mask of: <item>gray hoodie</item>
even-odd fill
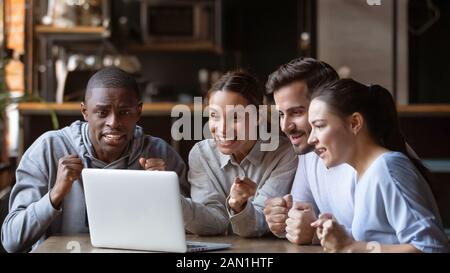
[[[88,126],[86,122],[77,121],[60,130],[47,132],[38,138],[24,154],[16,171],[16,183],[12,190],[9,205],[9,212],[2,226],[1,237],[4,248],[10,252],[24,252],[34,248],[41,243],[49,236],[56,233],[66,234],[85,233],[89,232],[87,221],[82,179],[73,183],[71,190],[64,199],[60,209],[56,210],[50,202],[49,192],[55,184],[59,159],[70,154],[78,154],[83,163],[85,168],[135,169],[136,170],[142,169],[139,163],[139,158],[160,158],[165,161],[167,169],[178,173],[180,180],[181,192],[186,196],[189,192],[189,187],[185,177],[186,173],[186,166],[181,158],[166,142],[161,139],[144,134],[143,129],[137,125],[134,133],[134,137],[123,157],[109,164],[103,162],[95,158],[94,150],[88,136]]]

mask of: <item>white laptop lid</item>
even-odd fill
[[[125,170],[97,169],[83,169],[82,173],[86,202],[91,241],[93,247],[99,247],[174,252],[186,252],[185,234],[180,197],[178,177],[175,172],[157,171]]]

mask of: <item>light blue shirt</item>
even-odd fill
[[[355,190],[354,204],[355,208],[352,226],[352,235],[356,240],[365,241],[374,241],[384,244],[411,244],[423,252],[449,252],[448,240],[444,232],[437,205],[426,181],[407,157],[400,152],[386,152],[377,158],[366,171],[357,183]]]
[[[308,202],[314,206],[316,214],[323,213],[332,213],[336,219],[340,224],[344,225],[349,233],[351,228],[353,218],[354,206],[353,202],[354,190],[356,182],[356,172],[349,164],[344,164],[328,169],[314,151],[304,155],[300,155],[298,165],[291,192],[293,196],[294,201]]]

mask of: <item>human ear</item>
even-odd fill
[[[138,121],[141,117],[142,113],[143,104],[141,101],[138,105],[137,111]]]
[[[81,101],[81,112],[85,121],[87,121],[88,113],[86,106],[83,101],[82,103]]]
[[[356,112],[357,113],[353,113],[349,118],[349,121],[350,129],[354,135],[357,135],[363,126],[364,122],[364,118],[360,113]]]

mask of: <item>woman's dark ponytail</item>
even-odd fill
[[[366,116],[369,131],[380,145],[390,150],[406,153],[406,147],[404,138],[400,130],[399,121],[395,103],[389,91],[386,89],[378,85],[372,85],[368,88],[370,96],[370,104]]]
[[[398,115],[395,103],[392,96],[388,90],[378,85],[373,85],[368,88],[373,94],[375,103],[380,110],[379,118],[376,122],[380,135],[380,144],[387,149],[400,152],[406,155],[429,184],[430,188],[432,188],[432,184],[430,182],[430,172],[422,163],[419,158],[418,158],[408,151],[406,142],[401,132]]]

